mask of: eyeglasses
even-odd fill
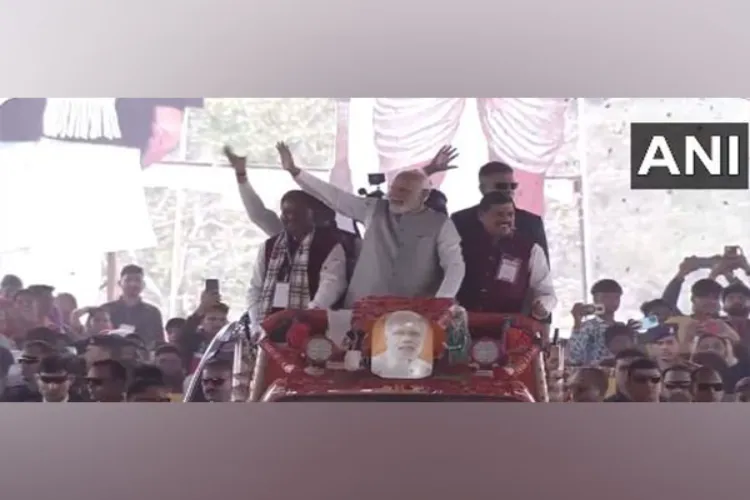
[[[518,185],[519,184],[515,182],[507,183],[500,182],[495,184],[495,189],[502,191],[513,191],[517,189]]]
[[[699,391],[711,391],[718,392],[723,391],[723,383],[699,383],[695,385]]]
[[[40,375],[40,382],[47,384],[62,384],[68,381],[69,377],[65,375]]]
[[[215,386],[222,385],[226,382],[226,378],[202,378],[201,382],[206,385],[213,385]]]
[[[661,377],[659,376],[651,376],[653,377],[634,375],[632,378],[633,381],[640,384],[650,383],[655,385],[661,382]]]

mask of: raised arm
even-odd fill
[[[465,264],[461,249],[461,240],[453,221],[447,217],[438,237],[437,248],[440,265],[442,267],[444,274],[443,280],[436,294],[437,298],[454,298],[459,290],[465,275]]]
[[[261,199],[248,181],[247,177],[246,162],[246,157],[241,157],[235,154],[229,146],[224,147],[225,156],[234,170],[238,185],[239,193],[247,214],[251,221],[261,229],[267,236],[272,236],[282,231],[283,229],[279,216],[274,212],[266,207]]]
[[[281,159],[282,167],[289,172],[302,189],[318,199],[336,212],[366,225],[373,214],[379,200],[371,198],[361,197],[345,191],[301,170],[296,166],[291,152],[285,143],[281,142],[276,145]]]

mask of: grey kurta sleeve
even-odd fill
[[[317,198],[338,213],[362,223],[367,224],[372,215],[379,200],[355,195],[330,184],[302,170],[294,179],[303,190]]]

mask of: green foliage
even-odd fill
[[[289,144],[300,164],[306,166],[323,167],[333,164],[336,117],[334,100],[326,98],[221,98],[206,99],[205,109],[192,111],[189,117],[187,161],[203,161],[210,162],[223,161],[221,150],[224,144],[229,144],[242,154],[248,154],[248,164],[278,165],[278,156],[274,147],[276,142],[283,140]]]

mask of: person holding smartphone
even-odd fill
[[[570,362],[574,364],[587,365],[594,364],[604,359],[611,357],[612,353],[607,346],[605,333],[609,327],[615,323],[615,315],[620,306],[623,289],[617,281],[610,279],[604,279],[595,283],[591,289],[593,304],[576,303],[573,307],[571,313],[573,317],[574,324],[570,339]]]

